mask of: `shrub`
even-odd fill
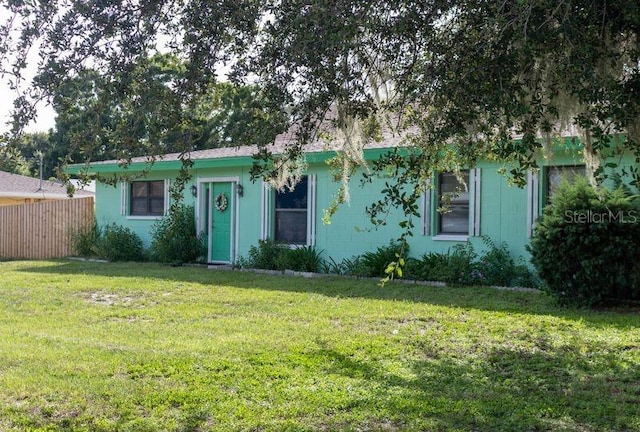
[[[342,275],[364,276],[368,273],[368,269],[363,264],[360,256],[354,256],[350,258],[345,258],[338,263],[331,257],[329,257],[329,261],[324,261],[321,267],[322,272],[326,273]]]
[[[499,247],[489,238],[485,236],[482,241],[488,246],[488,251],[481,256],[479,260],[478,266],[481,273],[481,277],[487,284],[496,285],[508,286],[514,277],[515,263],[508,250],[506,243],[504,243]]]
[[[247,267],[262,269],[268,269],[273,270],[278,269],[278,263],[279,257],[288,247],[285,245],[276,243],[272,240],[268,239],[266,240],[260,240],[257,246],[251,246],[249,250],[247,258],[241,260],[242,264]]]
[[[423,255],[418,259],[411,259],[407,260],[407,267],[406,272],[409,277],[413,277],[419,280],[434,281],[440,281],[445,282],[448,278],[447,274],[448,274],[450,266],[450,253],[438,253],[433,252]]]
[[[328,260],[323,261],[321,268],[321,273],[332,274],[343,275],[347,274],[343,265],[344,260],[338,263],[333,257],[329,257]]]
[[[592,306],[609,299],[638,299],[640,295],[640,210],[637,197],[631,196],[621,187],[611,191],[591,187],[586,180],[578,180],[570,184],[565,182],[560,187],[538,221],[528,249],[532,256],[532,262],[546,285],[546,289],[555,296],[563,305]]]
[[[365,274],[362,276],[376,277],[380,276],[382,277],[386,275],[385,271],[391,263],[397,262],[400,258],[404,258],[408,251],[408,245],[403,242],[398,242],[392,241],[389,245],[380,247],[379,246],[375,252],[368,252],[360,256],[360,260]]]
[[[407,274],[420,280],[435,281],[445,282],[449,284],[478,284],[483,282],[481,274],[477,269],[476,256],[473,246],[469,243],[456,245],[453,249],[453,252],[449,251],[442,253],[431,252],[423,255],[418,260],[407,260]]]
[[[444,282],[451,284],[469,285],[476,284],[480,284],[484,283],[483,275],[476,262],[477,255],[471,243],[462,243],[454,246],[453,251],[449,257],[448,266],[444,271]]]
[[[405,272],[408,277],[423,280],[445,282],[449,284],[474,285],[526,286],[531,287],[537,286],[536,278],[525,264],[522,258],[515,260],[510,254],[507,247],[504,243],[498,248],[489,237],[484,237],[483,241],[487,246],[487,251],[478,255],[470,243],[456,245],[453,250],[442,253],[431,252],[423,255],[418,259],[408,259]]]
[[[304,246],[295,248],[291,248],[287,245],[274,242],[273,240],[268,239],[266,240],[260,240],[257,246],[251,246],[247,258],[242,257],[238,259],[236,264],[242,267],[248,267],[273,270],[287,270],[313,272],[317,272],[327,267],[322,257],[322,251],[318,251],[312,246]]]
[[[477,266],[484,283],[488,285],[509,286],[519,286],[536,287],[539,285],[534,275],[527,266],[521,256],[517,261],[512,257],[505,242],[498,247],[489,237],[484,236],[483,241],[488,248],[480,258]]]
[[[541,282],[538,276],[535,272],[530,270],[529,266],[525,264],[521,256],[519,259],[520,264],[516,264],[515,270],[515,274],[514,278],[509,286],[517,287],[521,287],[540,288]]]
[[[206,246],[204,242],[202,234],[199,235],[196,231],[195,213],[193,206],[180,205],[171,212],[169,216],[157,221],[152,228],[152,241],[150,249],[151,258],[156,261],[166,263],[175,263],[194,262],[199,260],[203,260],[206,254]]]
[[[71,234],[71,239],[74,251],[78,255],[84,257],[91,257],[95,256],[95,247],[101,236],[101,232],[96,220],[94,220],[93,225],[79,229]]]
[[[420,280],[445,282],[449,284],[477,284],[482,282],[480,272],[477,271],[476,254],[471,244],[467,243],[454,246],[453,252],[449,251],[443,253],[431,252],[423,255],[418,259],[407,259],[405,272],[408,277],[414,278]]]
[[[95,245],[93,249],[94,254],[99,258],[111,261],[144,261],[144,251],[142,241],[139,236],[128,228],[120,226],[114,223],[103,227]]]
[[[318,272],[323,264],[322,251],[317,251],[313,246],[305,246],[291,249],[287,248],[283,249],[276,259],[276,268],[282,270],[287,270],[311,272]]]
[[[98,226],[97,221],[91,226],[72,233],[72,242],[76,253],[81,256],[86,257],[94,257],[111,261],[140,261],[144,260],[144,251],[141,239],[134,232],[127,228],[114,224],[107,225],[102,227]]]
[[[405,264],[403,270],[404,275],[403,277],[410,280],[419,280],[423,278],[420,276],[421,270],[422,272],[421,265],[421,260],[411,257],[405,259]]]

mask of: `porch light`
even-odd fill
[[[244,191],[244,189],[242,184],[236,184],[235,188],[236,192],[240,198],[241,196],[242,198]]]
[[[197,189],[196,185],[192,185],[190,189],[191,191],[191,193],[193,197],[197,197]]]

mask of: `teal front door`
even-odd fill
[[[209,235],[208,241],[209,247],[210,262],[217,263],[231,263],[232,259],[231,255],[232,245],[233,207],[232,186],[232,182],[216,182],[211,184],[209,196],[210,202]]]

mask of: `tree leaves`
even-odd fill
[[[595,1],[520,0],[516,1],[450,0],[412,1],[353,0],[340,2],[316,0],[262,1],[255,0],[73,1],[7,2],[16,19],[5,23],[0,49],[5,68],[20,77],[28,47],[37,47],[43,58],[31,101],[42,97],[52,101],[68,82],[91,68],[109,88],[108,96],[121,101],[131,116],[99,136],[108,136],[105,145],[124,151],[144,148],[151,157],[162,153],[168,141],[196,143],[189,118],[178,106],[195,111],[201,97],[211,91],[224,69],[233,81],[251,85],[247,92],[261,95],[261,115],[236,117],[238,122],[253,126],[226,130],[241,138],[235,143],[268,146],[266,135],[293,124],[297,141],[288,148],[290,158],[295,161],[323,125],[342,130],[355,124],[375,124],[407,137],[408,151],[401,157],[391,154],[375,166],[383,170],[395,163],[398,184],[421,184],[432,170],[450,170],[488,159],[516,165],[511,174],[517,184],[522,184],[526,169],[535,169],[543,141],[550,142],[569,128],[578,128],[593,175],[601,175],[598,165],[614,134],[625,133],[624,149],[640,157],[640,44],[640,7],[635,0]],[[184,69],[168,86],[162,79],[149,81],[149,62],[158,52],[171,53]],[[28,99],[16,109],[17,127],[30,119]],[[252,173],[273,178],[273,162],[256,164]],[[152,105],[144,98],[149,90],[163,102]],[[265,136],[251,133],[255,124],[269,131]],[[83,145],[88,153],[98,148],[91,139]],[[264,125],[273,118],[278,127],[271,129]],[[260,155],[270,159],[269,149],[261,148]],[[214,125],[215,135],[225,129]],[[365,134],[365,144],[375,138]],[[345,162],[347,171],[355,165]],[[630,170],[638,183],[637,172]]]

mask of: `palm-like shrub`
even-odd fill
[[[304,246],[297,248],[290,249],[288,248],[283,250],[276,260],[276,265],[277,269],[309,272],[318,272],[323,266],[324,261],[322,257],[323,251],[315,249],[313,246]]]

